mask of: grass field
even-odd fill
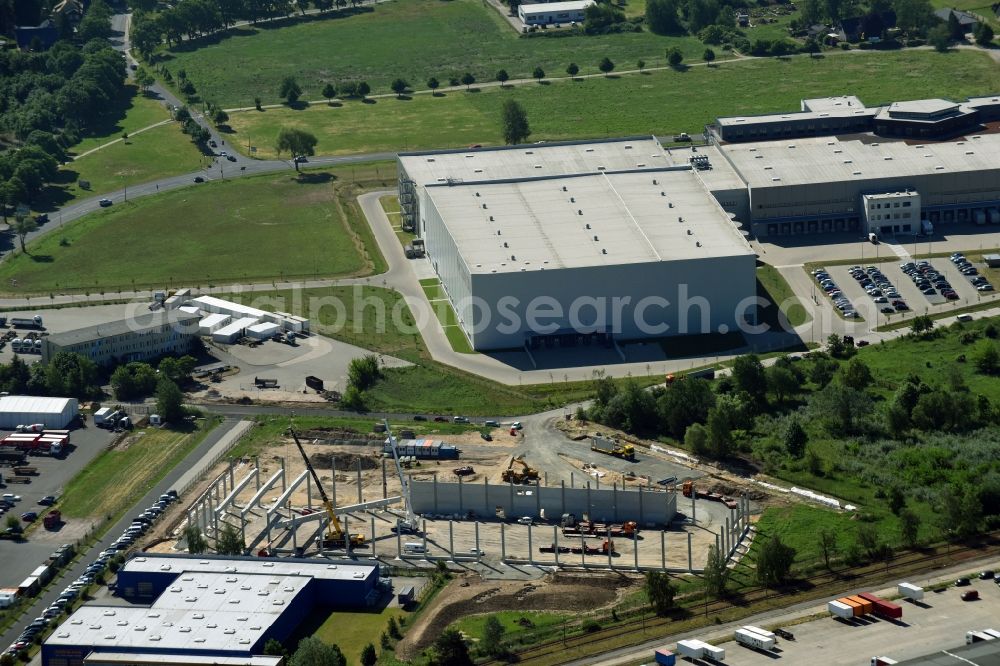
[[[77,157],[62,168],[58,179],[44,189],[41,196],[34,206],[38,211],[51,211],[78,198],[113,192],[126,187],[155,180],[180,173],[195,171],[203,165],[205,157],[182,131],[177,123],[169,122],[136,135],[136,131],[170,119],[169,115],[162,103],[138,93],[134,86],[127,86],[115,112],[110,114],[105,123],[97,127],[70,150],[70,156]],[[123,133],[129,133],[128,142],[119,141],[86,155],[87,152],[121,138]],[[90,181],[90,188],[86,191],[79,186],[79,180]]]
[[[389,93],[389,83],[398,77],[421,89],[432,75],[447,85],[449,79],[470,72],[480,81],[494,80],[496,72],[503,67],[512,78],[528,78],[537,65],[551,76],[562,76],[570,62],[576,62],[582,73],[597,73],[600,60],[608,56],[622,69],[633,69],[639,59],[663,65],[667,47],[680,46],[688,62],[700,58],[705,46],[693,37],[664,37],[647,32],[609,35],[520,38],[496,11],[478,0],[426,3],[415,0],[396,0],[354,13],[332,14],[280,27],[246,26],[207,40],[196,40],[164,54],[166,66],[173,74],[183,68],[203,98],[228,107],[252,106],[255,95],[268,103],[279,102],[279,84],[285,76],[295,76],[307,100],[322,99],[321,91],[326,82],[366,79],[375,93]]]
[[[945,54],[913,50],[899,52],[836,52],[821,58],[758,59],[723,63],[714,67],[694,67],[684,72],[666,71],[536,85],[482,89],[479,93],[453,92],[433,97],[423,94],[404,100],[383,98],[366,105],[353,100],[335,108],[320,103],[301,110],[273,109],[232,114],[230,123],[235,131],[234,145],[244,145],[248,134],[259,144],[257,157],[274,156],[273,141],[257,138],[276,137],[281,126],[305,127],[317,135],[319,152],[333,154],[454,147],[472,144],[501,144],[499,110],[504,99],[513,98],[524,104],[533,131],[531,141],[688,131],[694,133],[718,116],[797,110],[802,98],[855,93],[867,104],[926,97],[964,97],[1000,89],[1000,70],[985,52],[957,51]]]
[[[258,176],[211,182],[117,205],[91,214],[29,245],[27,255],[20,254],[0,265],[0,280],[12,293],[27,294],[75,291],[96,292],[113,289],[184,284],[203,285],[271,279],[356,275],[384,270],[384,262],[368,227],[353,201],[357,185],[344,182],[352,172],[350,167],[310,173],[299,180],[290,174]],[[353,170],[357,179],[374,178],[373,167],[361,166]],[[385,186],[388,181],[371,181],[372,186]],[[17,287],[10,287],[10,278],[17,278]]]
[[[530,611],[524,612],[511,610],[494,613],[469,616],[455,622],[451,626],[477,641],[482,639],[485,622],[488,617],[493,616],[500,622],[504,629],[504,639],[509,642],[517,640],[519,634],[523,634],[527,630],[533,632],[561,625],[576,618],[566,613],[536,612]],[[518,621],[527,621],[531,624],[526,627]]]
[[[131,442],[126,448],[120,447],[102,452],[99,456],[70,481],[60,499],[58,508],[69,518],[102,518],[115,516],[125,510],[183,459],[220,420],[215,418],[202,422],[195,428],[180,430],[149,428],[136,430],[126,437]]]
[[[774,306],[768,306],[767,310],[771,310],[778,305],[792,327],[807,323],[811,318],[805,308],[798,304],[798,299],[784,278],[776,268],[767,264],[763,264],[758,267],[756,272],[758,284],[763,293],[758,294],[768,300]],[[772,316],[777,319],[776,310]]]

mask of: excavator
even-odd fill
[[[289,429],[307,469],[310,473],[317,489],[320,493],[325,510],[329,519],[328,531],[323,541],[323,548],[335,548],[342,547],[345,542],[345,532],[342,525],[336,515],[334,505],[329,498],[294,429]],[[351,547],[363,546],[367,540],[363,534],[349,534],[348,539]]]
[[[537,480],[540,476],[539,471],[531,467],[524,461],[523,456],[517,456],[510,459],[507,467],[502,473],[501,478],[503,482],[519,484],[526,483]],[[521,466],[520,470],[514,469],[514,462]]]

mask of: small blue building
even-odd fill
[[[253,659],[263,654],[264,644],[272,638],[283,642],[315,609],[358,609],[372,605],[378,600],[379,565],[333,560],[187,556],[144,554],[126,562],[118,574],[117,590],[124,599],[144,605],[122,606],[85,605],[72,614],[42,645],[42,666],[78,666],[126,661],[131,663],[167,661],[188,664],[222,664],[225,660],[257,666]]]

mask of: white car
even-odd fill
[[[529,525],[529,526],[533,524],[533,520],[530,516],[525,516],[518,519],[516,523],[524,525]]]
[[[472,548],[468,550],[471,555],[472,555],[481,557],[486,555],[485,551],[484,551],[480,549]]]
[[[1,496],[3,500],[14,503],[21,501],[21,496],[10,493],[5,493]]]
[[[511,427],[517,430],[522,430],[523,426],[521,422],[512,422]]]

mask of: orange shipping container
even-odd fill
[[[852,608],[854,617],[859,617],[864,614],[863,605],[856,600],[849,597],[845,597],[836,600],[843,604],[844,604]]]
[[[863,598],[859,596],[853,596],[849,598],[856,601],[862,605],[863,610],[863,614],[867,615],[873,613],[874,609],[874,604],[870,601]]]

